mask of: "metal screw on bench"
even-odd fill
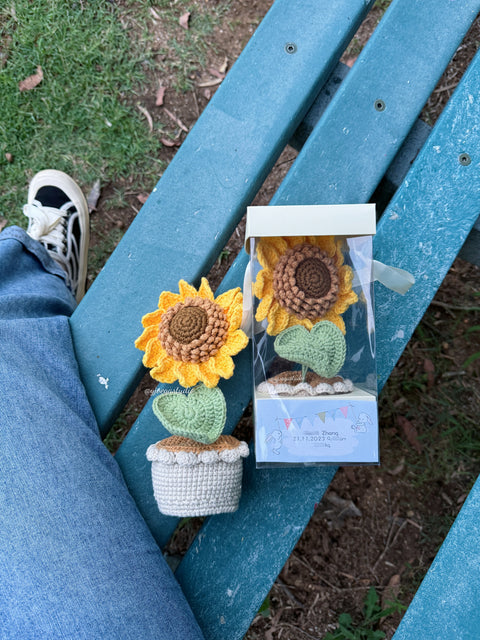
[[[469,165],[471,162],[471,157],[466,153],[461,153],[458,159],[460,163],[461,164],[465,166]]]
[[[384,111],[386,108],[386,106],[384,101],[380,99],[376,99],[374,105],[376,110],[380,112]]]
[[[290,43],[286,43],[284,48],[287,54],[294,54],[297,50],[297,46],[295,43],[289,42]]]

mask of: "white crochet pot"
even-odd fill
[[[230,436],[220,436],[214,443],[207,445],[179,436],[173,436],[149,446],[146,454],[148,460],[152,462],[152,479],[154,494],[159,510],[164,514],[184,517],[191,516],[201,516],[236,511],[240,499],[243,467],[242,458],[247,457],[249,453],[248,445]]]

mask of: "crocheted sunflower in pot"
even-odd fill
[[[341,315],[359,299],[352,289],[353,269],[344,263],[341,240],[337,240],[332,236],[317,236],[311,237],[299,236],[297,237],[264,237],[259,240],[257,247],[257,258],[262,268],[258,274],[254,286],[254,293],[260,300],[255,316],[257,321],[268,320],[267,334],[275,336],[290,327],[301,325],[310,330],[318,321],[327,320],[333,323],[345,334],[345,325]]]
[[[229,378],[233,375],[234,367],[232,357],[240,352],[248,343],[248,337],[240,328],[243,312],[243,298],[240,288],[232,289],[215,298],[206,279],[203,277],[198,291],[182,279],[179,283],[179,293],[163,292],[160,296],[157,310],[144,316],[141,321],[145,329],[134,345],[144,351],[143,364],[151,369],[150,373],[153,378],[164,383],[172,383],[177,380],[182,387],[191,387],[201,381],[211,389],[218,384],[220,377]]]
[[[241,490],[243,459],[249,455],[248,445],[231,436],[222,436],[226,418],[226,403],[222,391],[216,387],[221,377],[230,378],[234,371],[233,356],[238,354],[248,343],[248,336],[240,329],[243,313],[243,298],[240,288],[232,289],[215,298],[207,281],[204,277],[198,290],[181,279],[179,283],[179,293],[161,292],[157,310],[144,316],[142,320],[144,331],[134,344],[145,352],[143,362],[153,378],[163,383],[179,382],[182,387],[194,387],[188,394],[164,391],[154,399],[152,406],[155,415],[172,435],[147,448],[147,458],[152,464],[152,480],[154,495],[161,512],[168,515],[189,516],[232,512],[238,508]]]

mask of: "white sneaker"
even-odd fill
[[[87,202],[80,188],[72,178],[63,172],[55,170],[42,170],[34,176],[29,186],[27,203],[22,210],[29,219],[27,234],[43,244],[51,256],[66,272],[68,285],[78,301],[83,297],[85,290],[89,236],[89,215]]]

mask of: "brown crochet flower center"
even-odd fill
[[[159,330],[159,340],[166,352],[175,359],[187,363],[198,364],[206,361],[216,354],[226,341],[228,333],[229,323],[222,307],[210,300],[201,298],[186,298],[184,302],[180,302],[166,311],[161,320]]]
[[[326,265],[320,259],[312,257],[306,259],[299,263],[295,272],[295,277],[296,283],[300,290],[303,291],[308,298],[319,298],[328,294],[331,286],[331,280],[330,273]]]
[[[177,341],[183,344],[188,344],[194,340],[200,338],[204,332],[208,321],[208,317],[206,311],[199,307],[183,307],[176,313],[170,322],[169,329],[170,335]]]
[[[282,307],[289,313],[302,320],[307,319],[313,320],[324,316],[335,303],[338,297],[339,289],[338,271],[335,260],[317,246],[304,243],[290,249],[280,258],[275,267],[273,275],[273,286],[275,298]]]

